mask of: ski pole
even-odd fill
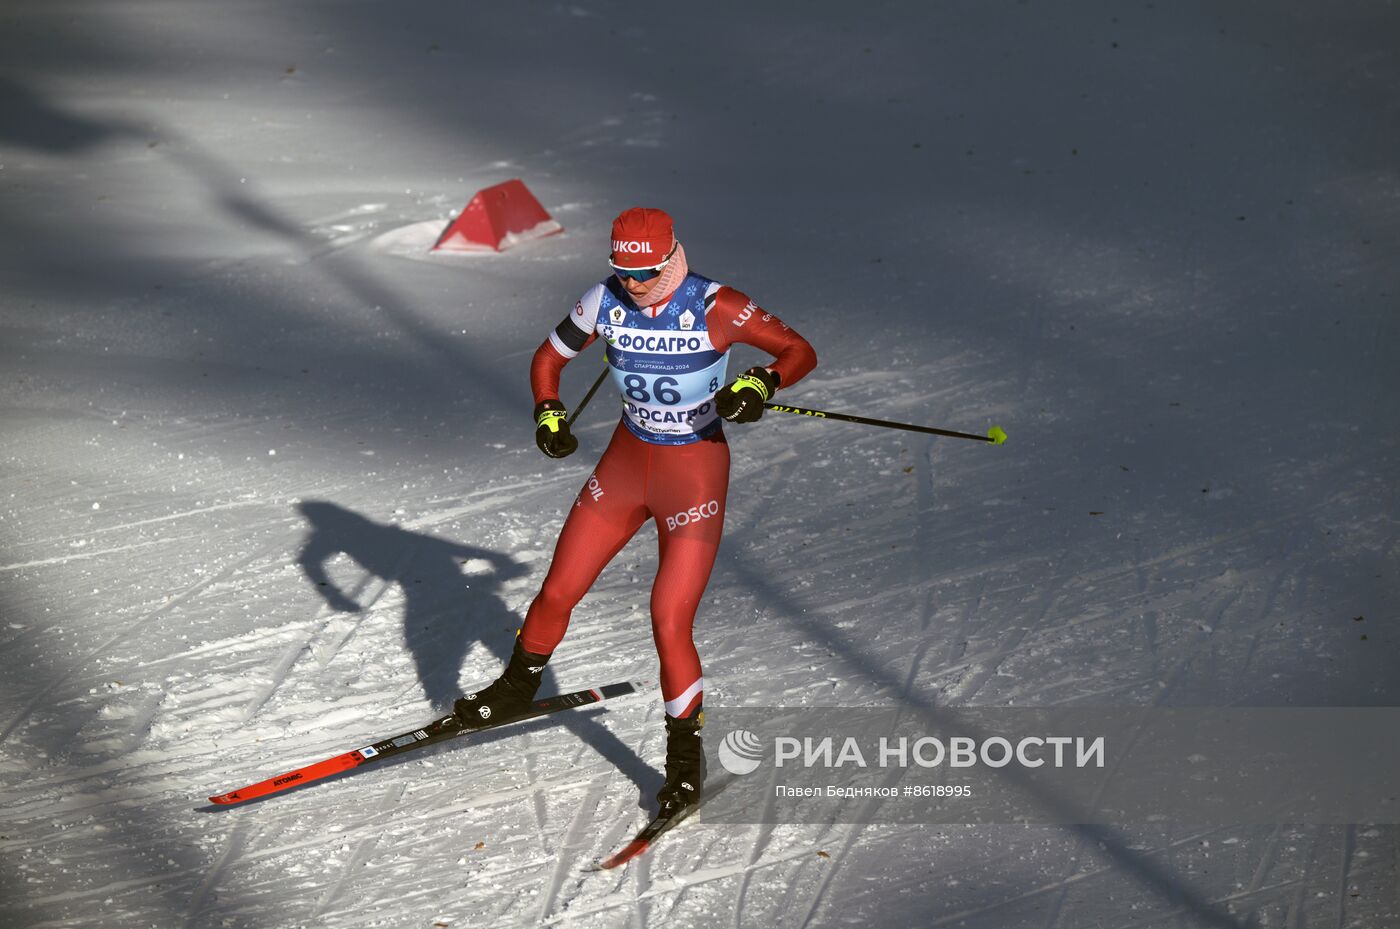
[[[778,412],[810,416],[816,418],[825,418],[861,424],[892,428],[922,433],[990,442],[997,445],[1003,444],[1007,438],[1006,433],[998,426],[993,426],[986,435],[982,435],[870,418],[848,414],[765,402],[765,408]]]
[[[608,372],[606,365],[603,370],[577,406],[567,418],[566,422],[571,425],[602,384]]]

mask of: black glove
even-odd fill
[[[562,458],[574,452],[578,446],[577,438],[572,437],[565,407],[558,400],[544,400],[535,407],[535,417],[537,428],[535,435],[537,445],[543,453],[552,458]]]
[[[733,422],[746,423],[758,420],[763,412],[765,402],[771,398],[778,388],[780,379],[778,375],[762,367],[752,367],[715,395],[716,410],[719,416]]]

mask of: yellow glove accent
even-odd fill
[[[730,389],[736,393],[742,389],[747,388],[751,388],[757,391],[765,402],[772,396],[766,384],[758,378],[746,374],[738,376]]]
[[[560,431],[560,421],[567,419],[567,412],[563,410],[543,410],[537,418],[537,427],[544,427],[554,434]]]

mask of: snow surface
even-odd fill
[[[660,699],[634,698],[558,725],[430,752],[243,809],[209,813],[202,798],[422,722],[457,690],[492,678],[546,566],[560,522],[613,426],[602,396],[582,417],[580,454],[552,463],[531,444],[527,362],[544,335],[602,273],[610,217],[638,202],[672,210],[695,268],[743,288],[814,342],[822,364],[787,402],[1011,436],[1002,448],[779,415],[729,432],[736,463],[725,546],[697,625],[712,705],[1393,705],[1397,700],[1397,298],[1400,293],[1400,16],[1393,3],[508,4],[27,0],[0,8],[0,797],[0,923],[7,927],[559,926],[1376,927],[1400,925],[1396,827],[687,826],[625,871],[584,873],[644,820],[662,755]],[[645,604],[655,557],[649,528],[616,560],[578,610],[547,689],[655,675]],[[522,176],[567,232],[490,258],[404,260],[405,229],[440,228],[477,188]],[[579,398],[598,368],[592,354],[565,372],[564,397]],[[315,582],[319,564],[355,610]]]

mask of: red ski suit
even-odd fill
[[[691,444],[658,444],[641,439],[620,422],[602,458],[578,495],[558,539],[550,569],[528,612],[519,638],[528,652],[551,654],[565,635],[572,610],[608,563],[649,517],[657,523],[660,563],[650,599],[653,634],[660,661],[662,694],[668,715],[686,718],[700,706],[703,692],[702,666],[691,635],[694,617],[713,566],[721,536],[729,472],[729,449],[721,428]],[[816,355],[809,343],[774,316],[754,307],[745,294],[721,285],[704,317],[715,350],[723,352],[736,342],[752,345],[775,356],[768,368],[779,375],[781,387],[791,386],[815,367]],[[558,399],[560,372],[572,356],[560,352],[558,339],[547,339],[535,353],[530,371],[535,402]],[[668,303],[662,299],[648,314],[654,316]]]

